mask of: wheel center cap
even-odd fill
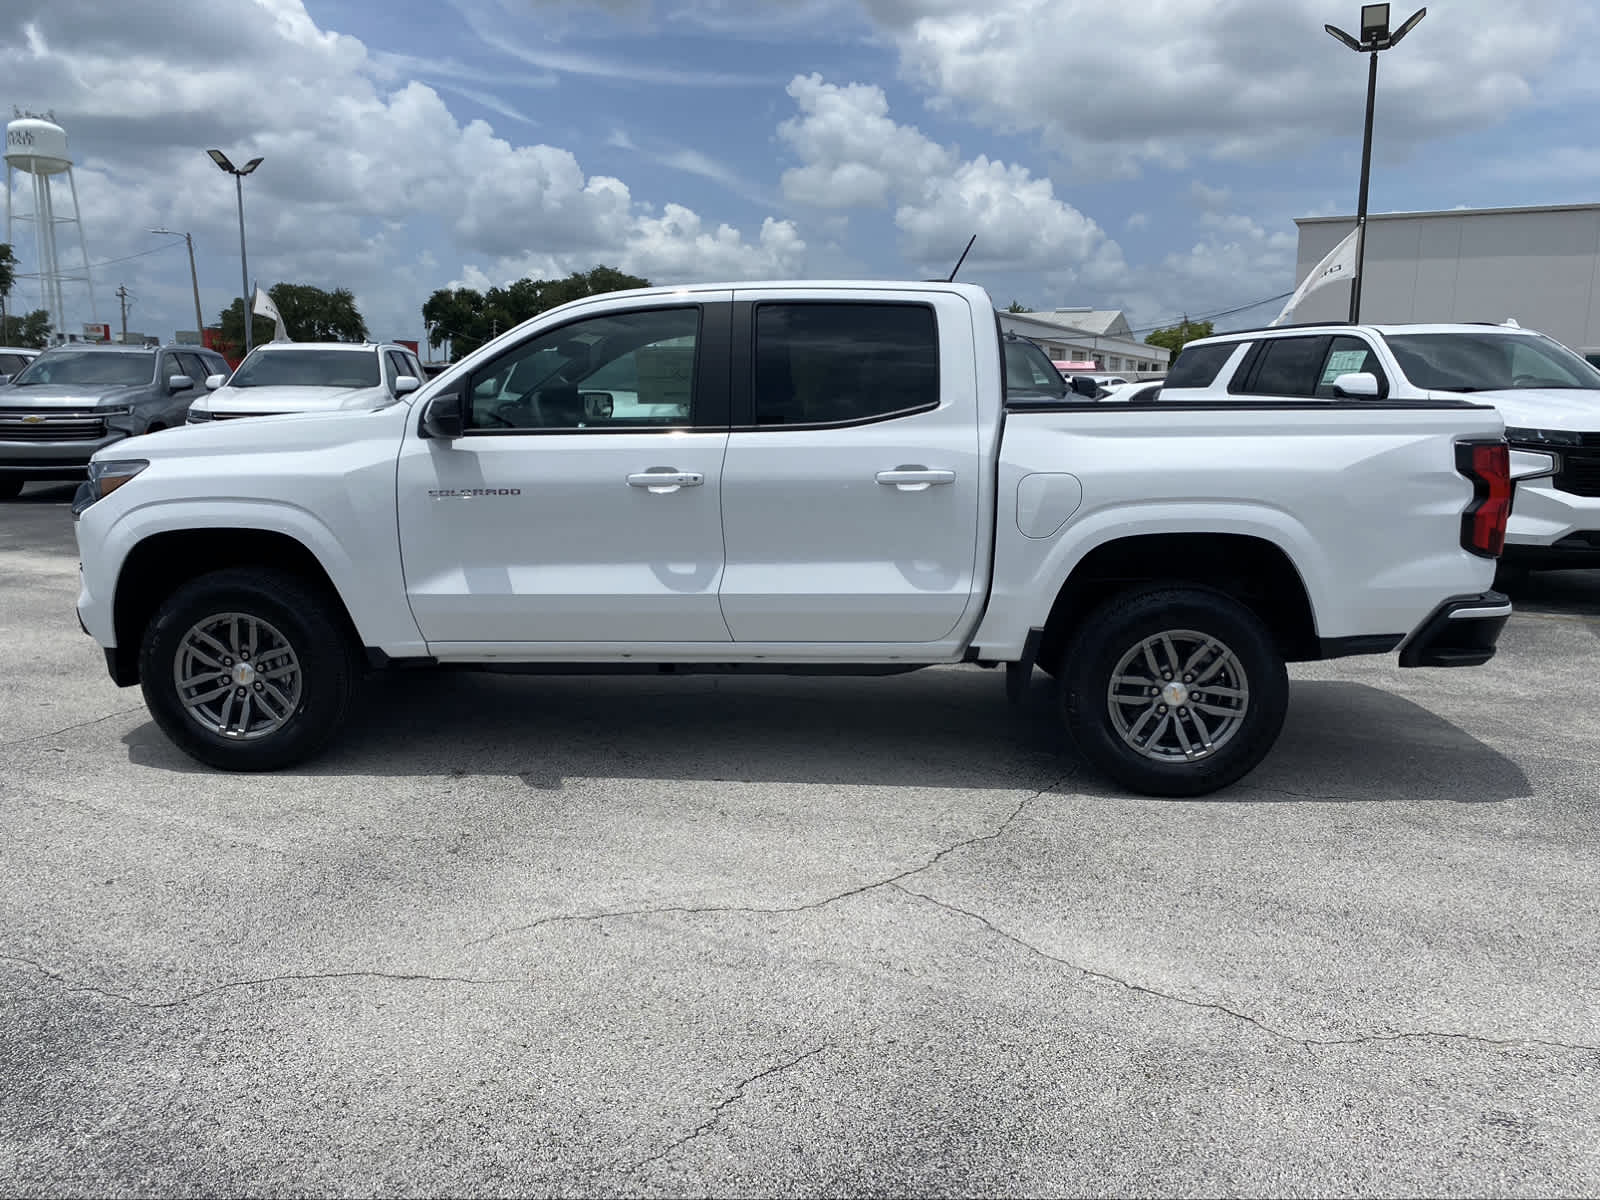
[[[233,668],[233,678],[236,685],[244,686],[252,684],[256,678],[256,669],[248,663],[240,663]]]
[[[1174,681],[1168,683],[1162,688],[1161,697],[1168,706],[1177,707],[1187,705],[1189,697],[1189,688],[1181,682]]]

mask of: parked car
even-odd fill
[[[1019,699],[1036,664],[1058,676],[1063,728],[1091,764],[1128,788],[1157,795],[1202,795],[1240,779],[1269,752],[1290,702],[1286,662],[1396,652],[1401,667],[1470,666],[1488,661],[1512,606],[1490,587],[1509,502],[1508,452],[1497,412],[1468,398],[1367,407],[1233,400],[1203,407],[1012,401],[991,297],[967,283],[794,283],[645,289],[592,296],[554,309],[484,345],[416,393],[377,412],[330,412],[187,427],[100,453],[73,506],[82,573],[78,620],[102,648],[114,682],[140,685],[156,722],[191,757],[226,770],[268,770],[306,760],[335,735],[366,666],[454,666],[533,673],[725,671],[886,675],[938,664],[1006,665],[1007,693]],[[629,414],[586,411],[584,389],[605,372],[638,383]],[[563,363],[510,402],[499,382],[552,355]]]
[[[123,439],[183,424],[187,407],[201,379],[227,366],[225,360],[212,350],[196,346],[141,347],[122,345],[71,343],[44,350],[0,388],[0,500],[17,496],[26,481],[84,478],[93,452]]]
[[[324,410],[368,410],[386,407],[420,386],[425,373],[409,347],[385,343],[314,343],[272,342],[255,347],[229,377],[215,374],[205,381],[210,394],[198,397],[188,410],[187,423]]]
[[[1483,324],[1302,326],[1230,333],[1187,344],[1169,372],[1159,397],[1162,401],[1264,399],[1364,403],[1375,401],[1415,403],[1454,402],[1465,396],[1495,407],[1505,420],[1508,442],[1518,453],[1518,478],[1503,558],[1506,567],[1527,569],[1600,568],[1600,371],[1557,341],[1530,329]]]
[[[1008,403],[1039,402],[1059,402],[1071,399],[1092,400],[1100,393],[1091,379],[1076,383],[1058,374],[1057,366],[1037,344],[1008,332],[1002,337],[1005,396]]]
[[[8,382],[10,377],[21,371],[40,351],[29,348],[0,346],[0,384]]]
[[[1101,399],[1112,402],[1141,404],[1152,402],[1158,397],[1163,385],[1163,381],[1158,380],[1140,383],[1129,383],[1107,386]]]

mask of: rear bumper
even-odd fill
[[[1413,633],[1400,648],[1399,665],[1403,667],[1461,667],[1482,665],[1494,657],[1498,638],[1512,612],[1511,602],[1504,594],[1492,591],[1477,595],[1456,597],[1444,602]]]

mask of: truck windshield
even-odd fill
[[[1442,391],[1471,392],[1532,388],[1555,389],[1583,389],[1600,391],[1600,371],[1558,343],[1543,336],[1489,331],[1478,332],[1451,332],[1384,335],[1406,377],[1419,388]]]
[[[41,385],[78,385],[108,387],[133,387],[151,383],[154,377],[154,355],[148,353],[58,350],[42,354],[10,381],[17,387]]]
[[[350,350],[319,349],[257,350],[243,362],[227,382],[231,388],[278,386],[365,388],[378,386],[380,382],[378,356],[371,348],[354,348]]]

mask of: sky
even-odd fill
[[[1325,21],[1356,29],[1354,0],[381,0],[0,0],[0,109],[52,110],[69,137],[96,295],[67,288],[68,322],[119,321],[116,288],[129,289],[128,328],[165,338],[194,321],[185,243],[152,228],[192,233],[207,323],[240,292],[235,183],[204,152],[265,161],[244,183],[249,266],[255,280],[350,288],[375,339],[424,337],[421,306],[433,291],[615,266],[662,284],[738,279],[946,277],[972,234],[978,236],[959,278],[986,286],[998,306],[1124,308],[1138,330],[1252,305],[1218,320],[1219,329],[1270,320],[1295,282],[1296,218],[1355,211],[1367,64],[1321,30]],[[1592,138],[1600,92],[1600,5],[1587,0],[1432,0],[1426,19],[1381,61],[1370,208],[1375,212],[1600,201],[1600,147]],[[12,311],[39,306],[36,283],[19,282]],[[18,227],[20,270],[36,270],[30,234]],[[19,180],[12,199],[20,213],[33,203]]]

